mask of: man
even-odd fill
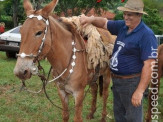
[[[83,15],[81,16],[80,21],[84,28],[88,24],[92,24],[98,27],[104,28],[109,30],[113,35],[117,35],[117,39],[116,39],[111,60],[110,61],[110,67],[112,74],[113,87],[112,87],[114,98],[114,105],[113,105],[115,121],[118,122],[143,122],[143,115],[142,104],[143,94],[149,83],[151,76],[151,62],[155,61],[155,56],[153,57],[151,56],[157,48],[157,41],[154,34],[150,28],[142,21],[142,15],[147,13],[143,11],[144,4],[143,4],[142,0],[128,0],[124,7],[118,7],[117,9],[124,12],[123,13],[124,20],[113,21],[100,17],[87,17]]]

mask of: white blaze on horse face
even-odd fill
[[[38,69],[34,69],[36,68],[33,64],[33,59],[25,58],[18,57],[17,62],[14,69],[14,74],[19,78],[23,80],[29,79],[31,76],[33,74],[31,73],[36,74],[37,70]]]

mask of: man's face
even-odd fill
[[[128,26],[130,28],[135,28],[140,22],[141,18],[141,14],[132,12],[127,12],[126,10],[123,14],[124,19],[126,26]]]

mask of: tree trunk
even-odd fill
[[[13,17],[14,27],[18,26],[18,13],[17,15],[18,11],[19,0],[13,0]]]
[[[38,0],[37,4],[36,9],[37,10],[41,9],[43,7],[41,5],[44,0]]]

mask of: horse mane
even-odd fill
[[[76,34],[77,28],[76,30],[75,24],[74,26],[71,22],[65,21],[61,18],[58,18],[57,20],[63,28],[64,28],[72,33],[73,35]]]
[[[75,26],[76,25],[71,22],[63,20],[65,19],[59,18],[57,20],[63,28],[64,28],[70,32],[71,32],[74,37],[75,40],[79,40],[79,42],[84,49],[85,49],[84,41],[77,29],[77,27]]]

